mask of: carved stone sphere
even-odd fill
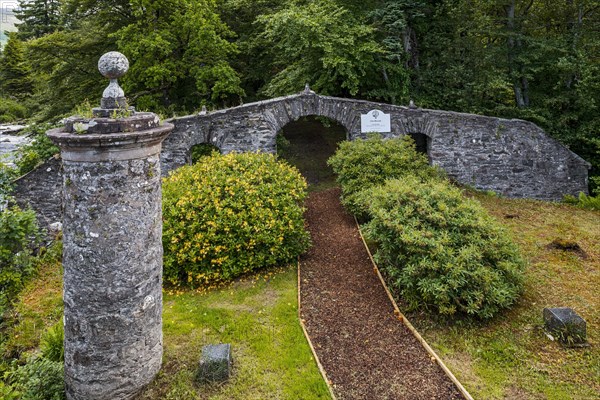
[[[98,69],[103,76],[109,79],[117,79],[123,76],[127,72],[129,68],[129,64],[128,60],[121,52],[112,51],[105,54],[99,59],[98,64]]]

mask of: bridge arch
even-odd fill
[[[175,129],[164,143],[161,159],[164,173],[190,162],[190,146],[200,143],[212,143],[224,153],[250,151],[276,152],[276,133],[290,122],[306,116],[323,116],[338,122],[345,127],[349,141],[364,137],[366,133],[361,132],[361,116],[376,108],[391,116],[391,131],[383,136],[396,137],[409,134],[419,139],[432,164],[439,166],[457,181],[480,189],[491,190],[506,196],[558,200],[565,194],[576,194],[587,191],[587,176],[590,165],[557,141],[547,136],[541,128],[531,122],[444,111],[405,107],[359,100],[322,96],[306,89],[301,93],[212,112],[172,119]]]

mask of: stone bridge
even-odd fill
[[[161,159],[164,173],[190,162],[191,147],[201,143],[211,143],[225,153],[236,151],[276,151],[276,134],[288,123],[305,116],[323,116],[338,122],[345,127],[349,141],[366,135],[361,132],[361,115],[375,109],[391,114],[391,131],[386,136],[412,135],[427,153],[431,163],[444,169],[453,179],[480,189],[491,190],[509,197],[523,197],[550,200],[560,200],[564,194],[577,194],[582,191],[587,193],[587,175],[590,164],[547,135],[533,123],[520,120],[509,120],[468,114],[403,107],[365,101],[322,96],[307,90],[299,94],[248,104],[233,108],[172,119],[175,129],[163,144]],[[16,182],[15,195],[21,204],[29,204],[35,209],[42,224],[46,226],[61,219],[62,180],[60,159],[53,158]]]
[[[219,148],[223,153],[253,151],[276,152],[276,134],[287,124],[305,116],[320,116],[330,118],[345,127],[348,140],[366,137],[361,131],[361,116],[376,108],[391,116],[391,132],[382,135],[389,137],[411,134],[426,151],[431,163],[440,167],[460,183],[471,185],[479,189],[492,190],[508,197],[523,197],[550,200],[560,200],[564,194],[577,194],[582,191],[587,193],[589,163],[555,140],[547,136],[544,131],[533,123],[520,120],[510,120],[469,114],[404,107],[358,100],[338,98],[318,95],[308,89],[301,93],[212,112],[172,119],[175,129],[163,144],[162,161],[163,171],[167,172],[190,162],[191,147],[201,143],[210,143]]]

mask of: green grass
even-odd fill
[[[484,324],[463,321],[451,323],[437,320],[423,313],[414,313],[408,316],[416,327],[472,395],[477,399],[600,399],[600,212],[582,210],[571,206],[528,200],[511,200],[482,195],[476,195],[485,207],[512,232],[512,236],[520,246],[528,264],[524,294],[517,305],[511,310]],[[566,348],[548,339],[544,334],[542,313],[543,307],[571,307],[586,319],[590,348]],[[588,258],[584,259],[575,254],[546,247],[556,239],[574,241],[587,253]]]
[[[299,323],[297,315],[297,269],[291,267],[264,271],[237,281],[221,288],[211,288],[195,291],[164,292],[163,320],[164,352],[163,367],[156,380],[144,390],[138,399],[329,399],[329,392],[319,372]],[[60,263],[57,259],[42,265],[37,277],[30,282],[21,294],[3,332],[2,359],[5,370],[13,357],[24,361],[29,353],[38,352],[42,335],[62,318],[62,272]],[[198,385],[193,382],[203,345],[215,343],[231,343],[234,362],[233,378],[227,384]]]
[[[165,294],[163,318],[164,346],[164,359],[163,368],[157,379],[144,392],[138,399],[329,399],[328,390],[317,368],[297,318],[297,273],[295,267],[282,270],[255,275],[222,288],[201,293],[187,292],[176,294]],[[234,360],[234,375],[228,384],[198,385],[193,383],[202,346],[217,343],[231,343]]]
[[[5,315],[5,319],[2,323],[0,331],[0,372],[6,368],[6,363],[12,359],[19,359],[24,362],[28,353],[36,350],[45,331],[60,320],[63,312],[62,289],[61,243],[59,242],[48,250],[46,254],[39,260],[39,268],[35,278],[28,282],[20,294],[12,309]]]

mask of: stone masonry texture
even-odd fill
[[[65,203],[63,233],[64,253],[65,371],[67,393],[70,399],[126,399],[136,394],[140,387],[150,382],[160,368],[162,355],[162,237],[160,167],[158,154],[144,159],[94,163],[64,161],[64,195]]]
[[[123,126],[123,120],[101,118],[90,121],[103,128],[94,133],[79,134],[69,129],[69,124],[62,128],[52,130],[46,133],[61,149],[63,185],[63,267],[65,386],[68,400],[122,400],[134,398],[142,387],[150,383],[160,369],[162,360],[162,211],[160,145],[173,128],[170,124],[161,124],[154,114],[143,113],[128,120],[140,129],[126,132],[115,132],[115,127]],[[139,123],[139,117],[148,123]]]
[[[276,134],[288,123],[305,116],[325,116],[345,126],[349,141],[366,136],[361,132],[360,115],[378,109],[391,115],[392,132],[385,136],[393,137],[409,134],[422,134],[427,137],[429,158],[432,164],[439,166],[460,183],[471,185],[482,190],[491,190],[508,197],[520,197],[559,201],[566,194],[587,193],[587,180],[589,164],[557,141],[547,136],[542,129],[530,122],[451,112],[409,108],[365,101],[330,97],[304,92],[299,94],[250,104],[200,115],[171,119],[176,128],[165,142],[162,155],[163,174],[189,162],[191,146],[201,143],[212,143],[224,153],[252,151],[276,152]]]
[[[546,200],[561,200],[564,194],[576,195],[580,192],[587,193],[589,163],[552,138],[548,137],[542,129],[530,122],[451,112],[411,108],[357,100],[330,97],[305,92],[298,94],[198,115],[192,115],[169,120],[176,127],[163,143],[161,158],[163,176],[173,169],[190,163],[191,146],[202,143],[211,143],[226,153],[234,151],[276,151],[276,134],[288,123],[305,116],[324,116],[342,124],[346,128],[348,140],[364,137],[360,128],[360,116],[375,108],[391,115],[392,132],[386,136],[395,137],[407,134],[424,134],[427,139],[428,156],[432,164],[439,166],[460,183],[471,185],[482,190],[491,190],[508,197],[532,198]],[[18,197],[22,203],[28,203],[52,223],[62,200],[56,195],[55,186],[60,170],[43,165],[37,172],[18,181]]]

